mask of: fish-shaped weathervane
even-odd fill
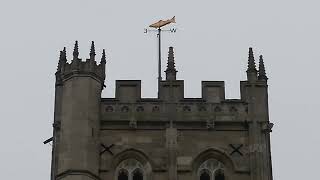
[[[156,28],[157,28],[157,29],[162,27],[166,25],[171,23],[175,23],[176,22],[175,19],[175,15],[173,18],[166,20],[160,20],[157,22],[150,25],[149,26],[149,27]]]

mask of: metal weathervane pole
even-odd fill
[[[160,28],[171,23],[175,23],[175,15],[173,18],[166,20],[161,20],[157,22],[150,25],[149,27],[151,27],[156,29],[158,30],[150,29],[146,29],[145,28],[144,33],[148,33],[150,31],[156,31],[158,32],[157,36],[158,38],[158,98],[160,98],[160,83],[162,79],[161,74],[161,32],[164,31],[175,33],[177,29],[173,28],[167,30],[163,30]]]
[[[160,88],[160,83],[162,79],[161,74],[161,28],[158,28],[158,54],[159,52],[158,56],[159,60],[158,58],[158,98],[160,98],[159,90]]]

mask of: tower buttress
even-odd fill
[[[253,53],[252,48],[249,48],[249,53],[247,75],[248,81],[241,81],[241,99],[248,103],[248,116],[249,144],[250,168],[251,176],[251,180],[272,180],[271,163],[270,140],[270,135],[272,124],[269,120],[268,103],[268,91],[267,78],[265,74],[265,70],[263,62],[263,58],[264,57],[260,56],[259,63],[259,75],[256,67]]]

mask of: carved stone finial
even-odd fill
[[[259,80],[263,80],[267,81],[268,79],[268,77],[266,75],[264,63],[263,57],[264,56],[260,55],[259,62],[259,74],[258,78]]]
[[[176,75],[177,71],[175,67],[174,56],[174,54],[173,47],[169,47],[168,57],[167,68],[165,72],[166,72],[166,80],[176,80]]]
[[[106,63],[106,56],[105,49],[103,49],[101,60],[101,63],[104,64]]]
[[[95,52],[95,47],[94,42],[93,40],[91,44],[90,55],[90,60],[94,60],[95,58],[96,53]]]
[[[247,73],[248,72],[257,72],[255,62],[253,51],[251,46],[249,49],[248,65]]]
[[[66,56],[66,48],[64,47],[65,48],[61,51],[60,52],[59,60],[58,65],[57,71],[61,71],[62,68],[67,61]]]
[[[247,72],[246,70],[247,74],[247,77],[248,81],[253,81],[257,80],[257,70],[256,68],[254,56],[252,48],[250,46],[249,50],[248,65]]]
[[[74,49],[73,54],[73,60],[77,60],[79,55],[79,52],[78,41],[75,41]]]

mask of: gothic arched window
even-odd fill
[[[122,169],[121,169],[118,174],[118,176],[117,180],[128,180],[128,172],[126,170]]]

